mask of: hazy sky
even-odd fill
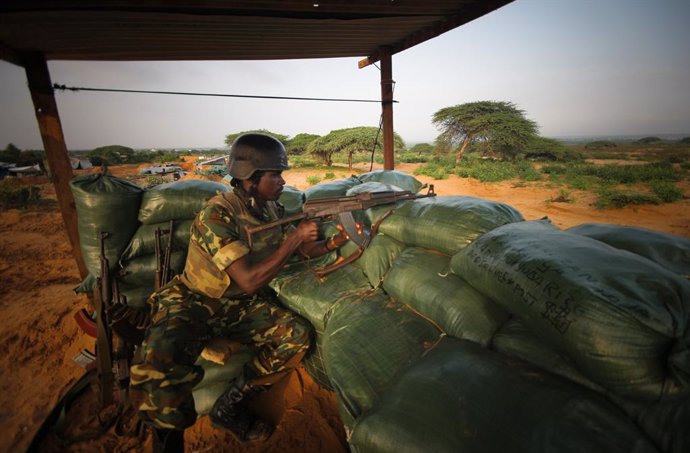
[[[438,133],[430,121],[434,112],[444,107],[480,100],[512,101],[525,111],[528,117],[538,123],[543,136],[690,134],[690,0],[518,0],[507,6],[393,57],[395,128],[407,143],[432,142]],[[89,149],[114,143],[135,148],[168,147],[223,147],[225,134],[261,128],[292,136],[304,131],[322,135],[334,129],[358,126],[379,126],[380,104],[317,102],[129,94],[56,92],[56,96],[68,149]],[[97,62],[49,61],[52,81],[70,86],[128,89],[337,98],[380,99],[379,70],[373,66],[357,69],[358,58],[248,62]],[[23,68],[0,61],[0,150],[10,142],[22,149],[38,149],[42,147]]]

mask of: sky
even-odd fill
[[[690,0],[517,0],[476,20],[393,56],[392,64],[395,83],[394,129],[409,144],[433,141],[440,132],[431,123],[432,114],[441,108],[470,102],[488,100],[513,102],[538,124],[541,136],[552,137],[690,134]],[[115,144],[139,149],[160,148],[223,148],[226,135],[246,130],[263,129],[290,136],[305,132],[325,136],[330,130],[359,126],[379,126],[380,104],[243,99],[120,93],[56,92],[56,98],[67,146],[71,151]],[[359,58],[296,60],[207,62],[104,62],[48,61],[52,82],[76,87],[307,97],[380,99],[380,74],[376,65],[358,69]],[[23,68],[0,60],[0,150],[11,142],[21,149],[43,149]]]

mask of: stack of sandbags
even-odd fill
[[[662,451],[680,453],[690,449],[690,427],[688,328],[690,314],[687,281],[646,258],[579,235],[562,232],[545,222],[524,222],[520,213],[509,206],[475,198],[437,196],[369,210],[366,218],[373,223],[393,208],[363,255],[347,267],[359,268],[375,291],[356,292],[325,287],[336,280],[306,279],[294,284],[324,293],[323,300],[299,303],[299,290],[279,294],[284,303],[297,311],[301,305],[320,307],[318,351],[323,359],[328,382],[336,392],[353,452],[482,451],[550,452],[555,451]],[[676,246],[654,261],[674,255]],[[347,190],[361,192],[364,182]],[[347,245],[340,253],[347,256]]]
[[[144,191],[137,217],[141,225],[134,234],[120,258],[119,278],[123,294],[127,297],[128,305],[135,307],[142,307],[147,297],[153,292],[157,269],[168,245],[170,245],[169,259],[170,277],[178,274],[183,270],[189,241],[191,224],[196,215],[205,205],[208,199],[220,192],[228,192],[228,187],[223,184],[201,179],[189,179],[162,184]],[[156,230],[161,230],[160,257],[156,258]],[[172,228],[172,239],[169,232]]]
[[[690,282],[647,258],[584,236],[561,231],[544,221],[508,225],[489,232],[452,258],[451,269],[513,315],[518,320],[505,325],[494,339],[494,348],[503,353],[518,357],[544,369],[561,375],[606,396],[636,421],[657,445],[665,451],[687,451],[690,445],[687,429],[690,418]]]
[[[127,246],[131,237],[139,225],[137,218],[144,189],[126,180],[104,173],[76,176],[69,182],[75,202],[78,219],[79,240],[84,260],[91,276],[99,277],[101,273],[100,246],[101,233],[107,233],[107,237],[104,241],[104,250],[111,271],[117,268],[121,254]]]

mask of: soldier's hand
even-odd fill
[[[296,233],[302,242],[312,242],[318,240],[318,224],[314,222],[304,220],[297,225]]]

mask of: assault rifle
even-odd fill
[[[370,243],[372,235],[376,233],[378,225],[374,226],[371,230],[356,223],[352,215],[352,211],[363,210],[382,205],[394,204],[400,201],[431,197],[436,196],[433,185],[430,185],[426,194],[418,195],[409,191],[388,191],[365,193],[347,196],[323,198],[304,202],[301,213],[254,227],[245,227],[248,238],[248,245],[252,247],[252,235],[278,226],[304,220],[310,220],[325,221],[337,219],[350,239],[357,245],[359,250],[349,257],[347,263],[355,260]],[[337,267],[328,267],[316,273],[322,276],[345,264],[340,262]]]
[[[134,346],[140,344],[143,338],[143,332],[149,322],[149,314],[142,311],[134,310],[128,306],[126,297],[121,293],[117,279],[111,273],[109,260],[105,252],[105,241],[110,235],[106,232],[101,232],[99,237],[100,243],[100,275],[97,280],[97,285],[94,291],[94,303],[96,311],[95,330],[96,342],[96,351],[97,369],[101,390],[101,403],[103,408],[114,402],[116,393],[119,404],[123,405],[127,397],[130,376],[129,372]]]

